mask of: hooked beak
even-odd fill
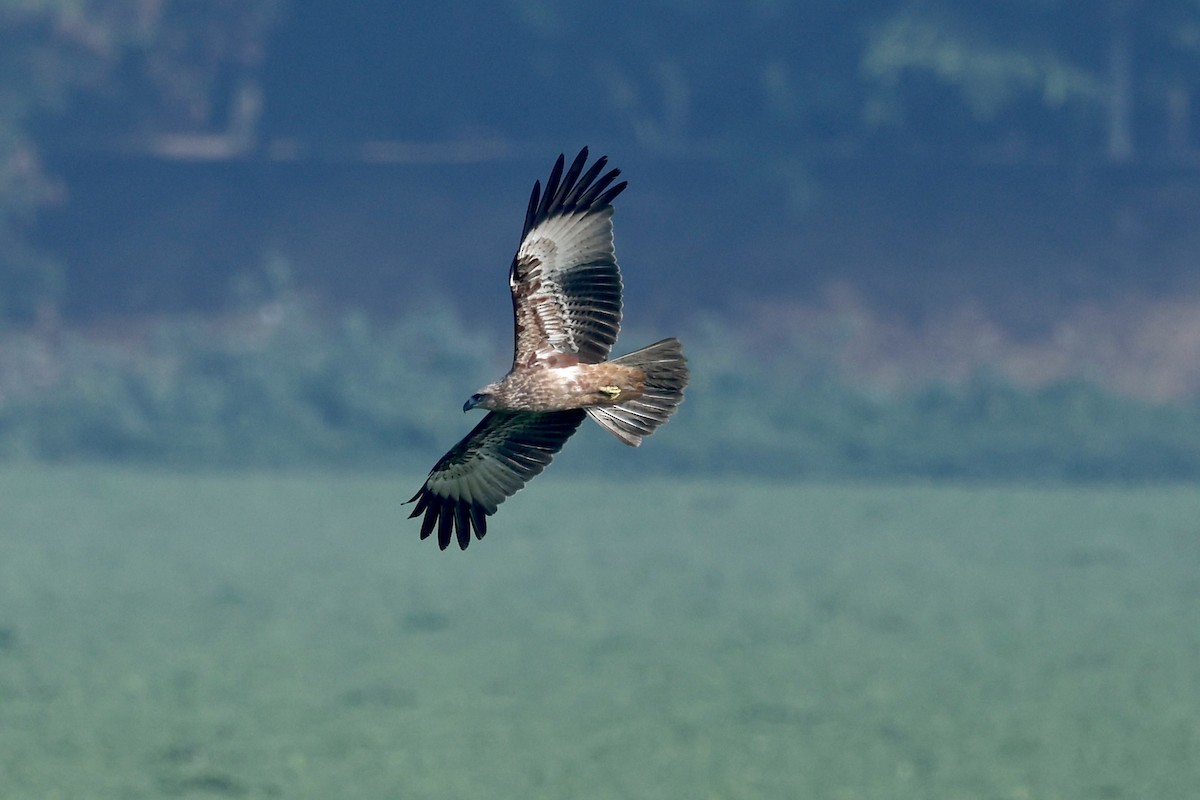
[[[464,413],[476,407],[483,400],[483,396],[479,394],[474,394],[464,403],[463,410]]]

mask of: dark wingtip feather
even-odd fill
[[[596,201],[601,194],[621,173],[619,169],[613,169],[600,177],[582,194],[577,203],[578,207],[587,208],[603,205]]]
[[[473,503],[470,506],[471,519],[478,539],[482,539],[486,535],[487,527],[487,515],[484,509],[477,504]]]
[[[438,520],[438,512],[440,507],[436,505],[432,505],[426,510],[426,514],[422,521],[420,536],[421,540],[428,538],[431,534]]]
[[[469,517],[469,509],[470,503],[460,500],[455,503],[455,525],[458,543],[461,550],[465,550],[469,545],[471,538],[471,527]]]
[[[410,519],[415,518],[425,511],[428,504],[428,496],[423,489],[407,503],[411,503],[419,499],[419,501],[409,516]]]
[[[453,501],[449,499],[444,499],[439,512],[438,529],[438,534],[439,548],[444,550],[449,546],[453,530],[454,519],[453,506]]]
[[[609,189],[596,199],[595,205],[603,207],[603,206],[610,205],[617,196],[626,189],[628,185],[628,181],[622,181]],[[618,172],[616,169],[614,173]]]
[[[568,187],[573,184],[580,174],[588,158],[588,149],[585,145],[580,151],[575,158],[572,163],[563,182],[564,187]]]
[[[572,194],[587,158],[587,149],[585,146],[576,157],[563,177],[560,185],[550,205],[552,207],[566,208],[568,198]]]
[[[566,197],[563,204],[564,208],[568,213],[575,210],[579,206],[581,198],[593,184],[597,177],[607,164],[607,157],[602,156],[578,179],[572,190]]]
[[[524,229],[525,233],[532,227],[537,216],[537,211],[539,204],[541,186],[540,181],[535,180],[527,208]]]
[[[456,540],[462,550],[467,548],[473,535],[481,540],[487,532],[487,512],[477,504],[454,499],[437,497],[423,487],[409,502],[417,501],[417,505],[409,516],[410,519],[422,515],[420,539],[424,540],[437,531],[439,547],[445,551],[451,542]]]
[[[553,202],[557,195],[562,175],[565,162],[565,155],[560,153],[548,178],[538,211],[538,218],[545,218],[553,206]]]
[[[522,238],[540,222],[558,215],[601,208],[609,204],[626,186],[625,181],[613,188],[608,188],[621,172],[617,168],[601,175],[608,162],[607,156],[601,156],[584,172],[584,168],[589,155],[589,149],[584,146],[564,174],[565,156],[560,153],[542,191],[540,183],[536,181],[527,210]]]

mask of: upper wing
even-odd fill
[[[446,550],[454,533],[461,549],[466,549],[471,540],[471,530],[481,540],[486,533],[486,517],[494,513],[501,502],[521,489],[527,481],[541,472],[581,423],[586,413],[579,409],[547,413],[492,411],[462,440],[437,462],[423,486],[408,502],[418,502],[409,518],[424,514],[420,537],[425,540],[437,527],[439,547]]]
[[[605,361],[617,335],[621,316],[621,281],[613,246],[611,201],[627,187],[626,181],[611,185],[620,172],[616,168],[600,176],[608,159],[602,156],[583,174],[589,151],[584,147],[563,176],[564,156],[559,156],[542,193],[539,182],[535,182],[527,210],[521,243],[509,271],[515,318],[514,366],[530,366],[557,353],[576,354],[583,364]]]

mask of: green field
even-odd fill
[[[1200,784],[1200,493],[1194,488],[968,488],[949,485],[762,484],[716,480],[595,483],[550,473],[503,508],[486,539],[463,554],[420,541],[401,507],[420,475],[176,474],[85,468],[5,468],[0,479],[0,798],[64,798],[762,798],[1032,800],[1190,798]]]

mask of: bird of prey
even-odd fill
[[[682,400],[689,373],[679,340],[670,337],[632,353],[608,360],[621,321],[622,285],[613,245],[611,202],[626,188],[627,182],[614,183],[620,170],[604,171],[608,159],[602,156],[584,171],[589,152],[585,146],[564,173],[565,158],[560,154],[543,189],[536,180],[528,203],[520,244],[508,272],[515,319],[513,366],[503,379],[482,388],[466,401],[463,412],[479,406],[490,411],[476,427],[438,461],[409,503],[417,503],[409,518],[423,515],[420,534],[423,540],[436,531],[441,550],[455,538],[461,550],[487,533],[487,516],[545,468],[587,415],[626,444],[636,447],[673,413]]]

